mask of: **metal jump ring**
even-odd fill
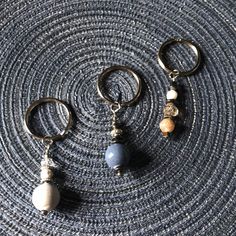
[[[25,114],[24,120],[24,124],[26,131],[36,139],[42,140],[44,142],[50,142],[59,140],[63,138],[71,126],[72,124],[72,114],[69,108],[66,103],[62,101],[55,98],[47,97],[45,97],[33,102],[28,108]],[[68,119],[67,122],[66,126],[63,131],[59,134],[52,136],[41,136],[36,134],[30,129],[29,124],[31,113],[36,107],[43,104],[44,103],[56,103],[62,105],[66,110]]]
[[[168,40],[162,44],[158,52],[157,59],[158,57],[158,62],[163,69],[170,75],[184,76],[187,76],[192,74],[196,71],[200,64],[201,60],[199,47],[194,43],[190,41],[182,39],[170,39]],[[187,71],[181,71],[174,69],[170,67],[164,63],[164,52],[165,48],[171,44],[176,44],[174,43],[178,43],[186,45],[192,49],[196,57],[196,63],[193,68]],[[178,74],[178,75],[176,73],[177,70]]]
[[[118,112],[121,108],[121,104],[119,103],[115,104],[117,105],[112,104],[110,105],[112,113],[114,114]]]
[[[100,97],[105,101],[112,105],[116,106],[118,102],[114,101],[105,94],[102,88],[104,80],[106,80],[112,72],[114,72],[120,70],[126,72],[132,76],[135,80],[137,84],[137,88],[135,96],[131,99],[131,100],[120,103],[121,108],[122,107],[126,106],[130,106],[134,104],[138,99],[141,93],[142,86],[140,77],[131,69],[129,67],[123,66],[113,66],[109,68],[108,68],[102,72],[102,73],[99,77],[97,83],[97,90]]]

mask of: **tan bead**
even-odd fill
[[[170,118],[164,118],[160,123],[160,128],[163,134],[165,134],[164,137],[165,135],[166,137],[166,133],[170,133],[175,129],[175,125],[174,121]]]

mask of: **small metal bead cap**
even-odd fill
[[[51,168],[47,166],[43,166],[42,165],[40,174],[41,182],[50,181],[52,180],[53,176],[53,172]]]
[[[122,136],[123,132],[123,130],[118,128],[114,128],[113,130],[112,128],[111,134],[112,138],[116,138]]]

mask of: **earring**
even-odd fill
[[[200,51],[197,45],[194,44],[194,43],[187,40],[181,39],[169,39],[169,40],[163,43],[160,48],[158,54],[158,62],[161,67],[167,72],[169,77],[171,81],[169,90],[167,92],[166,96],[167,102],[163,110],[164,116],[163,120],[160,123],[160,129],[164,137],[168,137],[169,134],[173,132],[175,128],[175,124],[174,119],[179,113],[179,111],[174,102],[177,99],[178,95],[176,87],[176,79],[179,77],[188,76],[192,74],[196,71],[200,64]],[[187,71],[181,71],[170,67],[165,64],[164,56],[164,52],[167,46],[171,44],[175,44],[178,43],[186,45],[192,49],[196,57],[196,63],[193,68]]]
[[[115,170],[116,174],[121,177],[124,167],[127,166],[130,159],[130,155],[128,150],[126,146],[124,145],[124,141],[122,135],[123,135],[123,131],[117,123],[117,114],[122,108],[131,106],[135,104],[140,96],[142,87],[141,80],[139,76],[131,69],[127,67],[123,66],[112,66],[102,72],[98,79],[97,84],[97,90],[99,95],[106,103],[110,105],[112,116],[112,129],[111,131],[112,143],[107,149],[105,153],[105,159],[109,167]],[[134,96],[131,100],[122,102],[118,101],[115,101],[108,96],[105,92],[103,86],[105,80],[109,78],[109,75],[116,71],[121,71],[126,72],[132,76],[135,80],[137,84],[137,88]]]
[[[68,107],[64,102],[54,98],[42,98],[32,103],[28,108],[25,114],[24,121],[24,126],[26,131],[35,139],[42,141],[45,145],[45,153],[42,160],[41,165],[41,171],[40,175],[41,179],[41,184],[34,189],[32,196],[32,201],[33,205],[45,215],[50,211],[54,210],[58,204],[60,200],[60,194],[53,177],[54,177],[53,168],[50,163],[51,159],[49,155],[49,150],[53,143],[64,138],[69,129],[72,125],[72,114]],[[59,134],[52,136],[42,136],[35,134],[30,125],[30,121],[31,115],[33,110],[40,105],[46,104],[47,103],[55,103],[60,105],[65,108],[67,117],[67,122],[66,126],[63,131]]]

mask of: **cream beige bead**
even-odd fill
[[[56,208],[60,200],[60,194],[58,189],[55,184],[47,182],[45,182],[43,183],[34,189],[32,196],[32,202],[36,209],[37,209],[46,214],[50,211]]]
[[[167,100],[173,100],[177,99],[178,95],[178,93],[174,90],[170,90],[168,91],[166,96]]]
[[[160,129],[165,137],[175,129],[175,125],[174,121],[170,118],[164,118],[160,123]]]

